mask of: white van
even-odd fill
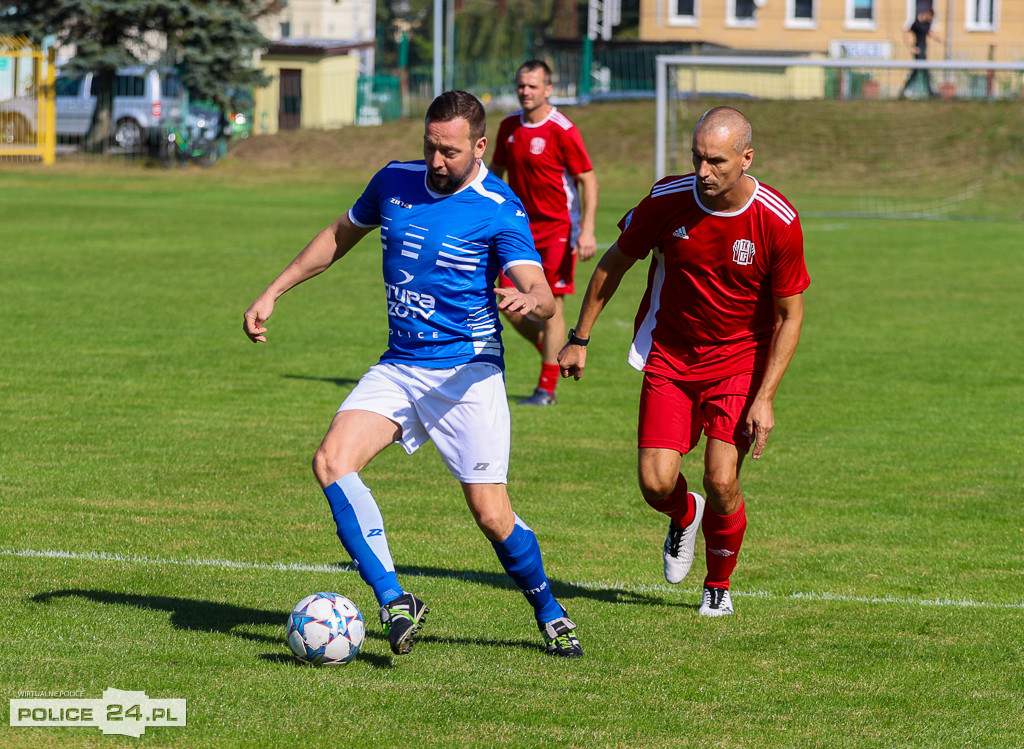
[[[138,150],[157,134],[164,121],[170,118],[180,118],[184,96],[183,86],[176,75],[168,70],[160,72],[140,66],[117,71],[114,85],[113,138],[117,146],[126,150]],[[87,133],[96,104],[96,82],[94,74],[88,73],[83,76],[58,75],[56,82],[56,135],[62,139],[80,138]],[[33,99],[13,99],[0,104],[0,138],[9,143],[31,139],[36,129],[36,107]]]

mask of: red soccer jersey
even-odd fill
[[[579,200],[574,177],[593,168],[580,134],[572,122],[554,107],[542,122],[536,124],[524,123],[521,110],[506,117],[499,126],[492,162],[505,168],[509,185],[523,203],[533,228],[535,239],[550,234],[551,227],[542,226],[547,222],[577,225],[579,221]]]
[[[653,251],[646,293],[637,314],[629,363],[639,369],[687,381],[720,379],[744,372],[764,371],[775,323],[774,298],[800,294],[810,283],[804,259],[802,230],[796,210],[779,192],[755,180],[753,196],[743,208],[733,213],[716,213],[703,207],[696,192],[694,175],[668,177],[655,184],[648,196],[619,222],[618,248],[627,255],[641,260]]]

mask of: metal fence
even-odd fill
[[[589,53],[582,47],[578,50],[553,52],[542,57],[553,70],[554,100],[581,102],[628,98],[653,98],[655,91],[655,58],[664,48],[640,47],[621,49],[595,49]],[[509,107],[516,103],[514,76],[522,58],[458,61],[450,77],[451,87],[475,93],[485,104]],[[423,112],[434,96],[433,71],[429,66],[410,67],[406,111]],[[681,45],[681,51],[689,51],[689,45]]]

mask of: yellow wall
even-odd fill
[[[818,99],[824,95],[826,71],[821,67],[792,67],[788,68],[751,70],[747,69],[692,69],[679,72],[677,80],[678,89],[683,92],[692,91],[707,95],[713,92],[727,92],[731,95],[746,94],[759,98],[776,99]]]
[[[814,28],[786,28],[786,0],[766,0],[757,13],[754,27],[730,28],[727,23],[728,0],[697,0],[698,15],[695,25],[671,25],[669,10],[677,6],[675,0],[640,0],[640,38],[645,41],[679,41],[706,42],[738,49],[828,53],[838,42],[875,42],[889,45],[891,59],[910,59],[911,55],[904,41],[904,31],[908,24],[910,3],[906,0],[875,0],[876,20],[873,29],[850,28],[846,20],[846,0],[816,0],[816,24]],[[933,0],[936,12],[935,31],[950,42],[951,59],[1012,61],[1024,58],[1024,14],[1021,0],[999,0],[998,24],[995,31],[967,31],[966,26],[966,0]],[[929,59],[944,59],[945,45],[932,40],[929,45]]]
[[[279,131],[280,69],[296,69],[302,71],[302,98],[300,124],[301,128],[332,129],[354,124],[356,115],[359,59],[354,55],[343,55],[311,59],[307,56],[274,54],[262,56],[260,66],[274,79],[268,86],[256,91],[254,111],[254,131],[259,134],[271,134]]]

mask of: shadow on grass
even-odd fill
[[[258,656],[263,661],[284,667],[289,667],[302,669],[309,668],[321,668],[321,667],[302,662],[289,653],[263,653]],[[370,668],[381,669],[387,669],[392,667],[392,659],[388,656],[367,652],[365,645],[357,656],[357,660],[367,664]]]
[[[671,605],[659,596],[618,588],[609,587],[594,588],[549,578],[552,591],[560,601],[582,598],[609,603],[619,603],[662,606]],[[510,578],[504,573],[476,571],[454,571],[441,568],[420,566],[399,566],[395,569],[400,576],[463,580],[518,592]]]
[[[312,376],[306,375],[284,374],[283,377],[287,379],[292,379],[316,382],[325,382],[333,384],[339,387],[351,386],[357,383],[359,378],[351,378],[341,377],[337,378]]]
[[[68,589],[38,594],[32,597],[33,602],[45,604],[60,598],[81,598],[104,604],[128,606],[145,610],[160,610],[169,612],[171,625],[178,629],[227,634],[256,642],[284,644],[284,628],[289,612],[274,611],[242,607],[229,604],[186,598],[120,593],[98,590]],[[246,626],[277,626],[281,628],[281,636],[277,637],[235,629]]]
[[[128,606],[143,610],[154,610],[170,612],[170,624],[177,629],[224,634],[252,641],[279,646],[286,652],[259,654],[260,660],[284,666],[307,667],[288,652],[283,632],[288,612],[250,608],[196,599],[110,592],[101,590],[66,589],[34,595],[30,600],[45,605],[57,599],[79,598],[107,605]],[[520,640],[497,640],[481,638],[458,638],[421,635],[416,638],[417,643],[435,643],[445,645],[465,645],[540,650],[539,642]],[[391,668],[393,659],[391,655],[368,652],[365,645],[357,658],[374,668]],[[381,643],[375,647],[388,652],[387,638],[383,632],[372,630],[368,627],[365,639]],[[281,629],[280,637],[244,631],[246,626],[275,626]]]
[[[46,604],[58,598],[80,598],[108,605],[129,606],[144,610],[158,610],[170,612],[170,624],[177,629],[225,634],[243,639],[282,647],[285,652],[259,654],[259,658],[268,662],[286,666],[308,667],[290,654],[284,633],[288,612],[257,609],[188,598],[119,593],[99,590],[69,589],[38,594],[30,598],[35,603]],[[388,668],[391,664],[390,657],[367,652],[364,648],[358,657],[375,668]],[[238,629],[248,626],[273,626],[281,628],[281,636],[270,636]],[[380,640],[387,650],[387,638],[383,633],[367,631],[366,640]]]

